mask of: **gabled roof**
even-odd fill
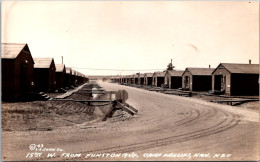
[[[153,76],[157,75],[155,76],[159,77],[164,77],[166,73],[165,71],[163,72],[155,72],[154,71]]]
[[[34,68],[50,68],[50,66],[53,60],[53,58],[33,58],[35,63],[34,66]]]
[[[169,70],[168,69],[165,75],[168,73],[170,76],[183,76],[181,75],[185,72],[183,71]]]
[[[145,73],[145,75],[144,73],[145,77],[152,77],[154,73]]]
[[[214,68],[192,68],[188,67],[188,69],[187,67],[183,74],[187,71],[191,72],[192,75],[211,75],[214,70]]]
[[[72,69],[72,75],[76,75],[77,72],[76,71]]]
[[[65,68],[65,64],[55,64],[56,70],[56,72],[63,72]]]
[[[1,43],[1,58],[8,59],[15,59],[26,46],[28,49],[25,50],[28,52],[30,52],[28,46],[27,45],[27,44],[10,43],[9,43]]]
[[[72,69],[68,67],[66,67],[66,72],[67,74],[71,74],[72,73]]]
[[[134,74],[135,79],[136,78],[139,77],[139,74]]]
[[[227,63],[220,63],[219,65],[212,73],[217,69],[223,67],[229,71],[231,73],[249,74],[259,74],[259,64],[243,64]]]
[[[144,77],[145,74],[140,74],[139,77]]]

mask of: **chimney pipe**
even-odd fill
[[[171,65],[172,63],[172,58],[171,60]]]
[[[211,65],[209,65],[209,68],[211,68]]]
[[[251,64],[251,58],[249,61],[249,64]]]

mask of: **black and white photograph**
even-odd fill
[[[1,161],[258,161],[260,156],[259,143],[259,82],[259,1],[209,1],[105,0],[57,0],[51,1],[1,0]]]

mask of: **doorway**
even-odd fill
[[[223,82],[222,84],[223,80],[223,75],[215,75],[214,86],[214,90],[221,91],[222,90],[222,86]]]

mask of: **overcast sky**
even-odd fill
[[[248,59],[252,59],[252,63],[259,63],[259,1],[222,1],[216,2],[200,1],[143,1],[139,2],[135,1],[35,1],[24,1],[20,2],[10,1],[2,1],[2,43],[27,43],[31,51],[32,57],[53,57],[56,64],[61,62],[61,56],[63,56],[65,65],[69,67],[75,67],[76,70],[88,75],[103,75],[132,74],[136,72],[150,72],[140,70],[155,69],[165,69],[172,58],[175,69],[184,69],[187,67],[208,67],[209,63],[212,67],[216,67],[220,63],[248,63]],[[123,71],[76,69],[77,68],[132,70],[138,71]]]

